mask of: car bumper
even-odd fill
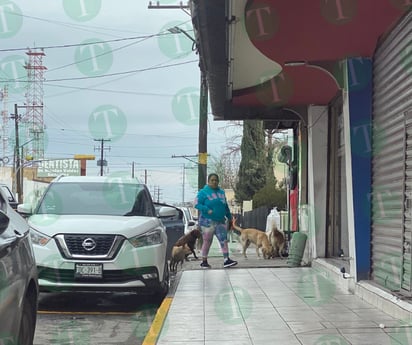
[[[146,290],[150,291],[158,287],[163,278],[165,267],[166,247],[166,243],[151,246],[136,248],[131,245],[128,241],[124,241],[122,247],[114,258],[110,260],[94,260],[91,258],[87,260],[71,259],[67,259],[63,257],[54,241],[50,241],[46,246],[42,247],[38,246],[34,246],[38,271],[38,278],[40,291],[142,291]],[[76,264],[97,264],[102,266],[102,275],[99,277],[76,277],[75,272]]]

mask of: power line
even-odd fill
[[[105,43],[109,43],[125,41],[132,40],[144,40],[160,36],[171,35],[171,33],[164,32],[166,33],[161,33],[142,36],[138,36],[122,38],[115,39],[109,40],[103,40],[88,42],[73,44],[53,45],[47,46],[43,46],[18,48],[10,48],[0,49],[0,53],[1,52],[27,51],[29,49],[33,50],[38,49],[43,49],[41,50],[50,49],[54,49],[69,48],[83,46],[98,44]]]
[[[119,72],[101,75],[95,76],[80,77],[68,78],[55,79],[47,80],[47,82],[55,82],[66,81],[81,80],[101,78],[116,76],[142,72],[160,69],[172,67],[189,64],[196,62],[199,62],[196,60],[190,60],[190,61],[160,66],[141,69],[122,72]],[[8,83],[13,82],[17,79],[0,79],[0,82]],[[19,82],[25,83],[29,83],[32,81],[26,80],[19,80]]]

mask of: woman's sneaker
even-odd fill
[[[208,264],[208,262],[207,261],[203,261],[200,265],[201,268],[206,268],[207,269],[212,267]]]
[[[224,268],[225,268],[237,265],[238,262],[230,259],[231,258],[227,258],[224,262]]]

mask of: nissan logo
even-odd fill
[[[92,238],[86,238],[82,243],[82,247],[87,251],[91,251],[95,249],[97,245],[94,239]]]

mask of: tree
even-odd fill
[[[244,121],[243,131],[243,135],[241,143],[241,161],[239,166],[238,179],[235,189],[235,198],[238,203],[241,203],[245,200],[251,200],[256,192],[262,188],[266,184],[267,168],[267,162],[265,144],[265,137],[263,125],[263,121],[255,120]]]
[[[226,189],[234,189],[236,184],[241,152],[240,151],[240,147],[242,128],[242,122],[232,121],[222,130],[229,132],[224,150],[219,156],[211,156],[208,165],[208,173],[214,172],[218,174],[220,179],[220,187]]]

